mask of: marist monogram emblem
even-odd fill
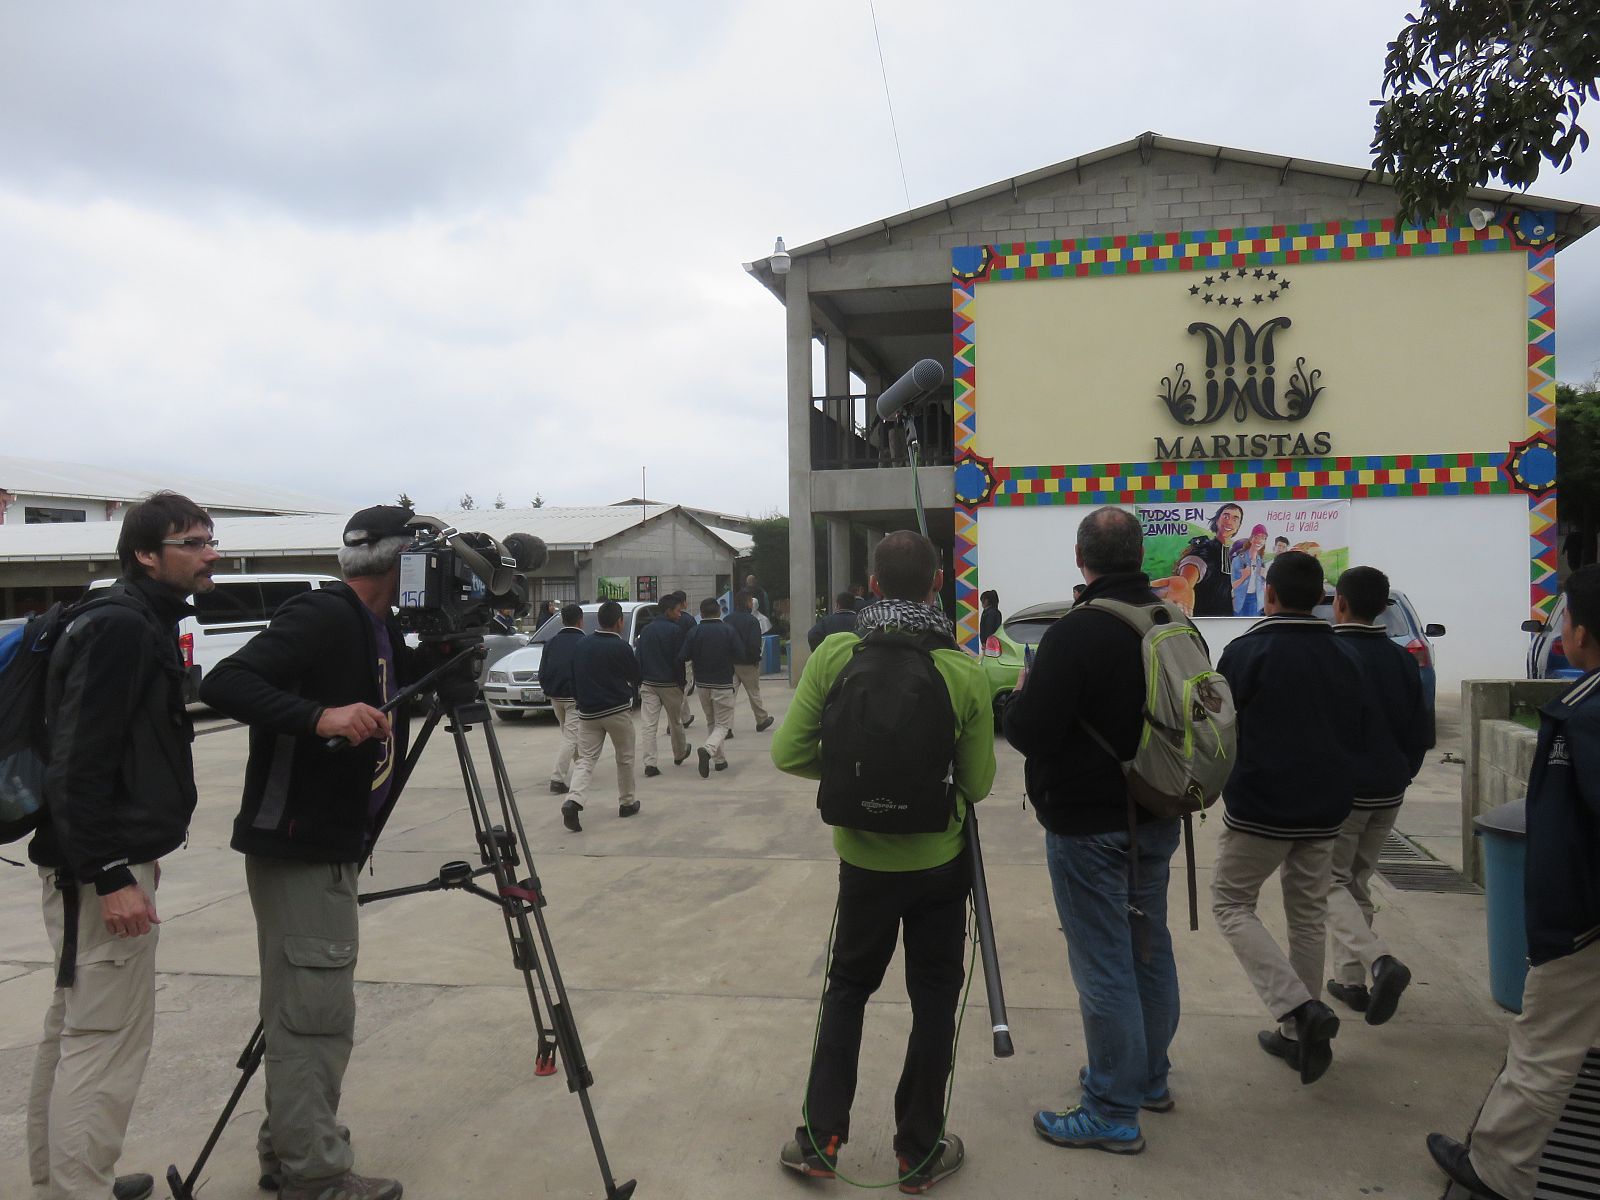
[[[1285,381],[1278,373],[1275,338],[1293,324],[1287,316],[1275,316],[1253,326],[1241,315],[1225,326],[1199,321],[1189,324],[1187,333],[1203,335],[1206,343],[1203,396],[1196,393],[1183,363],[1177,363],[1173,374],[1163,378],[1159,396],[1174,419],[1187,427],[1211,424],[1230,414],[1239,423],[1253,418],[1290,423],[1307,417],[1322,390],[1317,369],[1306,373],[1304,357],[1296,358],[1294,373]],[[1240,269],[1205,277],[1203,284],[1190,285],[1189,294],[1225,310],[1273,303],[1291,287],[1291,281],[1274,271]]]

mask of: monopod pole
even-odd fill
[[[1014,1048],[1009,1027],[977,821],[976,805],[969,802],[966,815],[967,837],[966,842],[971,874],[972,899],[977,937],[984,970],[987,999],[991,1018],[994,1057],[1001,1058],[1013,1056]],[[928,526],[920,489],[919,468],[920,445],[915,420],[908,407],[900,417],[905,433],[912,476],[915,509],[919,530],[924,537],[928,537]]]

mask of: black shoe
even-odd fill
[[[579,833],[582,829],[579,816],[582,806],[576,802],[568,800],[561,807],[563,823],[568,830]]]
[[[635,801],[624,804],[619,804],[619,809],[618,813],[619,817],[626,818],[637,814],[640,810],[640,802]]]
[[[692,726],[695,720],[694,716],[691,714],[685,716],[682,722],[682,727],[686,729]]]
[[[1365,984],[1345,984],[1330,980],[1326,984],[1328,993],[1354,1011],[1363,1013],[1367,1011],[1369,1004],[1369,993]]]
[[[1383,1025],[1394,1015],[1402,994],[1411,981],[1411,973],[1407,967],[1392,956],[1384,955],[1375,962],[1372,969],[1373,981],[1370,991],[1370,1000],[1365,1015],[1366,1023],[1373,1026]]]
[[[775,719],[769,716],[756,724],[756,732],[763,732],[773,724]]]
[[[1313,999],[1304,1003],[1290,1014],[1295,1023],[1300,1053],[1299,1069],[1302,1084],[1313,1083],[1324,1074],[1332,1062],[1331,1039],[1337,1035],[1340,1023],[1338,1017],[1324,1003]]]
[[[698,762],[698,770],[702,778],[709,778],[710,770],[711,757],[709,751],[703,747],[697,748]]]
[[[732,740],[734,736],[734,732],[730,729],[726,735],[725,740]]]
[[[1491,1189],[1480,1178],[1471,1163],[1467,1146],[1441,1133],[1429,1133],[1426,1139],[1428,1151],[1441,1170],[1455,1183],[1469,1192],[1473,1200],[1508,1200],[1502,1194]]]
[[[647,765],[644,769],[644,777],[651,778],[659,776],[661,772],[658,767],[651,765]]]
[[[551,781],[549,785],[550,793],[559,795],[568,793],[569,789],[567,784],[557,781]]]
[[[683,754],[674,757],[674,766],[681,765],[690,755],[691,751],[686,749]]]
[[[1292,1068],[1298,1070],[1300,1065],[1300,1048],[1297,1042],[1283,1036],[1279,1030],[1261,1030],[1257,1036],[1259,1046],[1269,1054],[1282,1059]]]
[[[112,1192],[113,1200],[145,1200],[152,1195],[154,1188],[154,1179],[150,1174],[139,1173],[122,1176],[115,1178]]]
[[[728,763],[724,760],[720,760],[713,763],[715,771],[722,771],[728,769]]]

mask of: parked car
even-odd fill
[[[539,669],[544,646],[563,626],[557,614],[548,620],[530,637],[528,646],[513,651],[494,664],[488,672],[483,688],[484,698],[497,717],[503,720],[521,720],[528,712],[550,712],[554,707],[539,685]],[[657,614],[659,607],[655,602],[620,602],[624,619],[623,636],[630,645],[635,645],[641,632]],[[593,633],[598,627],[598,603],[582,605],[585,633]]]
[[[179,644],[186,666],[185,702],[195,703],[202,677],[264,629],[280,607],[287,599],[337,581],[331,575],[277,574],[213,575],[214,589],[188,598],[197,611],[178,622]],[[90,584],[87,595],[112,586],[114,579],[99,579]]]
[[[1036,646],[1050,626],[1073,605],[1069,599],[1042,603],[1026,607],[1003,619],[999,630],[985,641],[982,648],[982,665],[989,688],[997,721],[1024,665],[1027,647]]]
[[[1436,674],[1432,641],[1446,635],[1444,625],[1432,623],[1424,625],[1411,602],[1404,592],[1391,588],[1388,603],[1381,620],[1391,639],[1414,657],[1420,670],[1424,699],[1428,714],[1428,746],[1435,745],[1435,714]],[[1323,603],[1314,610],[1316,615],[1333,622],[1333,591],[1327,590]]]
[[[1583,674],[1582,670],[1571,665],[1565,654],[1562,638],[1562,629],[1567,597],[1563,594],[1558,597],[1547,621],[1531,619],[1522,623],[1521,629],[1531,635],[1527,659],[1527,677],[1531,679],[1577,679]]]

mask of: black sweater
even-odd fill
[[[725,620],[726,626],[735,634],[736,642],[735,663],[739,665],[754,665],[759,664],[761,657],[763,638],[759,622],[755,616],[747,611],[735,610]]]
[[[1226,647],[1217,668],[1230,685],[1238,717],[1238,748],[1233,770],[1223,792],[1225,825],[1239,831],[1273,839],[1312,840],[1336,836],[1351,810],[1356,781],[1355,762],[1365,739],[1368,697],[1357,661],[1326,621],[1311,614],[1282,614],[1262,619]]]
[[[1352,653],[1362,668],[1373,717],[1365,731],[1365,743],[1354,763],[1354,805],[1358,808],[1384,808],[1400,804],[1405,790],[1420,769],[1432,739],[1428,712],[1425,706],[1419,667],[1414,657],[1391,640],[1385,627],[1342,623],[1334,628],[1341,645]]]
[[[684,669],[677,656],[687,632],[676,621],[660,617],[648,623],[638,638],[636,649],[642,679],[646,682],[668,687],[683,687],[685,682]]]
[[[572,701],[576,695],[574,663],[578,647],[582,645],[587,636],[581,626],[568,626],[562,628],[546,643],[540,659],[539,671],[541,688],[548,698]]]
[[[1025,781],[1039,821],[1052,832],[1065,835],[1087,835],[1128,829],[1127,785],[1120,763],[1095,742],[1079,720],[1088,720],[1125,761],[1134,757],[1143,723],[1144,674],[1138,634],[1111,613],[1076,607],[1048,628],[1038,647],[1024,687],[1012,694],[1003,716],[1004,733],[1010,744],[1026,756]],[[1099,597],[1144,605],[1158,602],[1142,572],[1101,575],[1083,591],[1077,605]],[[1155,819],[1139,809],[1139,822]]]
[[[1528,788],[1526,808],[1527,858],[1524,895],[1529,959],[1534,966],[1581,951],[1600,937],[1600,672],[1590,671],[1559,699],[1541,708],[1541,728]]]
[[[357,593],[342,582],[293,597],[281,606],[266,629],[204,676],[200,693],[202,702],[250,726],[249,748],[240,813],[235,821],[231,846],[242,853],[270,858],[327,862],[361,862],[399,797],[401,780],[391,787],[386,805],[375,817],[369,813],[374,777],[386,744],[376,737],[351,747],[330,750],[314,730],[323,710],[359,702],[380,708],[384,702],[374,624]],[[422,654],[407,647],[401,629],[391,616],[385,621],[401,688],[420,677],[427,668]],[[409,727],[405,704],[388,714],[394,737],[394,762],[404,761]]]
[[[827,637],[837,633],[845,632],[856,633],[858,621],[856,611],[834,611],[819,619],[810,629],[807,634],[808,645],[814,652]]]
[[[630,710],[640,679],[639,663],[633,649],[619,634],[601,630],[587,637],[577,647],[574,663],[577,708],[580,718],[597,719]]]
[[[720,618],[705,618],[689,632],[679,653],[679,662],[692,662],[697,686],[715,688],[732,688],[734,684],[734,668],[738,651],[736,634]]]

